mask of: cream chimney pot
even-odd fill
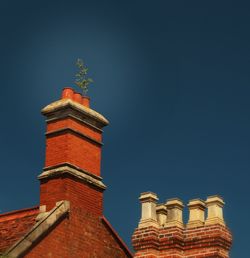
[[[225,225],[224,219],[223,216],[223,207],[225,203],[221,197],[217,195],[213,196],[209,196],[206,201],[206,205],[208,210],[207,220],[206,218],[205,225],[219,224],[224,225]]]
[[[165,226],[167,219],[167,209],[165,205],[163,204],[158,204],[156,207],[156,209],[157,219],[160,226]]]
[[[139,198],[139,199],[141,202],[141,218],[138,226],[139,228],[152,226],[157,227],[159,226],[157,219],[156,212],[156,203],[158,200],[158,198],[156,194],[151,192],[143,192],[145,193],[141,193],[141,195]]]
[[[193,199],[188,202],[189,211],[189,220],[187,224],[187,228],[192,228],[202,226],[204,225],[205,217],[205,212],[206,206],[204,201],[200,199]]]
[[[166,205],[168,214],[167,218],[167,222],[165,226],[166,227],[170,227],[177,226],[183,228],[183,207],[184,207],[183,203],[180,199],[176,198],[172,199],[167,200]]]

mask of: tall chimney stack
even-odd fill
[[[42,113],[46,118],[47,127],[46,132],[46,145],[45,166],[42,173],[38,177],[40,181],[40,205],[46,205],[47,210],[53,208],[58,201],[65,200],[70,201],[72,207],[82,207],[97,215],[102,215],[102,196],[105,186],[102,182],[101,173],[101,163],[102,135],[102,128],[108,124],[108,121],[100,114],[90,108],[90,101],[88,97],[84,96],[70,88],[64,88],[61,99],[49,105],[42,109]]]

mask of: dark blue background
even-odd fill
[[[1,76],[0,113],[1,117],[0,132],[1,179],[0,194],[0,212],[32,206],[39,203],[39,183],[36,177],[43,169],[45,142],[45,122],[39,111],[42,107],[58,99],[64,86],[73,86],[73,77],[76,70],[74,64],[77,57],[84,58],[95,82],[90,88],[92,107],[106,116],[110,121],[110,126],[105,129],[102,169],[103,180],[108,186],[105,196],[105,214],[128,245],[133,231],[140,217],[140,207],[138,199],[140,192],[151,190],[157,193],[161,201],[177,196],[187,203],[189,199],[200,197],[204,199],[209,195],[220,194],[226,200],[225,213],[226,222],[233,231],[234,241],[231,258],[246,257],[250,254],[249,235],[250,229],[249,216],[250,124],[250,75],[250,15],[250,6],[247,2],[215,1],[40,1],[9,1],[0,3],[0,32]]]

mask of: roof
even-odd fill
[[[35,206],[35,207],[18,210],[2,214],[0,214],[0,253],[2,253],[7,249],[10,247],[22,237],[33,227],[36,222],[36,218],[39,213],[39,206]]]
[[[10,255],[14,257],[18,257],[26,251],[35,241],[38,238],[46,232],[50,228],[52,227],[57,220],[69,210],[69,205],[67,201],[62,201],[58,202],[54,209],[49,212],[40,213],[40,218],[38,217],[39,211],[39,206],[31,208],[20,210],[15,211],[3,214],[0,214],[0,253]],[[133,255],[125,244],[108,221],[103,215],[101,218],[101,220],[106,227],[116,240],[120,246],[124,251],[128,257],[133,257]],[[52,220],[50,218],[50,222],[46,224],[47,219],[52,216],[56,217]],[[27,236],[31,241],[26,241]]]

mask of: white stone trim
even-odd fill
[[[89,116],[90,116],[99,121],[105,125],[108,125],[109,123],[107,119],[99,113],[91,109],[69,99],[61,99],[50,104],[43,108],[41,112],[45,115],[45,114],[53,112],[58,110],[64,107],[69,106],[70,106],[79,111]]]
[[[100,188],[104,190],[106,189],[106,187],[102,182],[102,181],[95,178],[95,177],[84,171],[83,170],[79,171],[78,170],[67,165],[64,165],[59,167],[50,169],[42,172],[38,177],[39,180],[45,178],[53,177],[58,175],[67,173],[72,175],[90,184]]]

